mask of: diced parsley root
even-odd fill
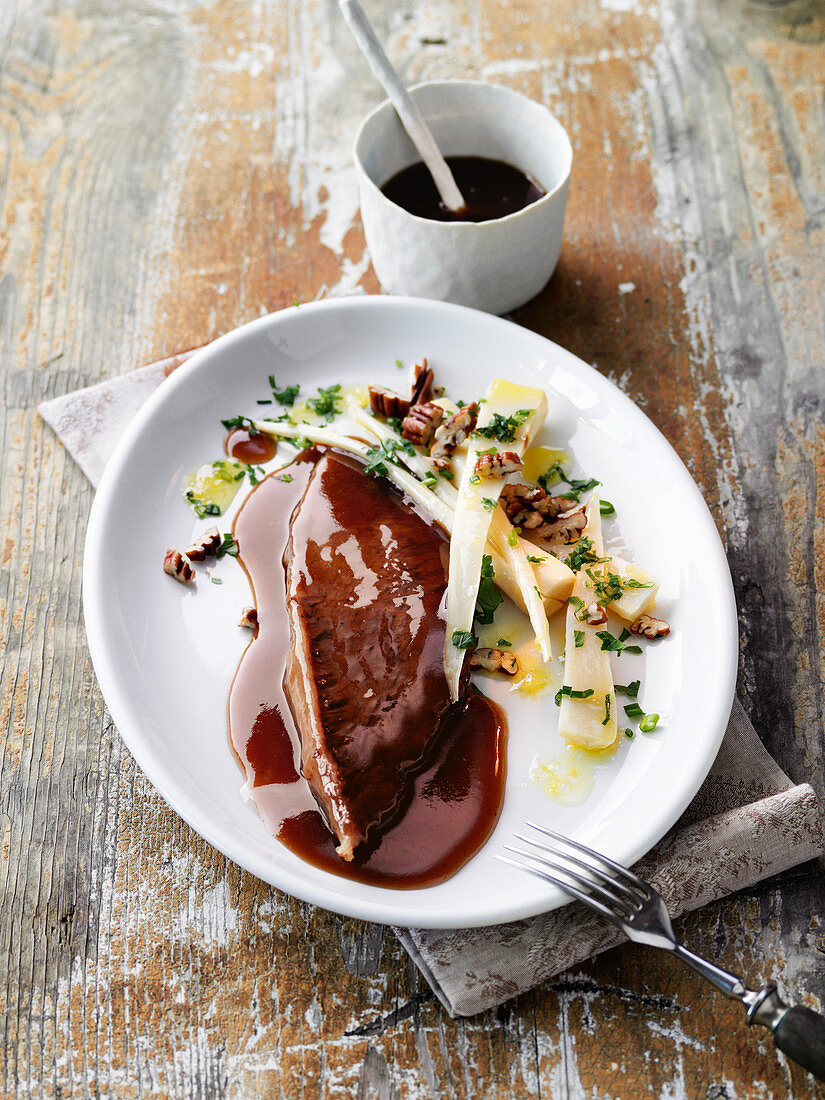
[[[466,631],[472,628],[482,560],[493,512],[482,504],[485,497],[497,501],[504,483],[504,478],[479,479],[474,473],[476,452],[500,448],[521,455],[546,418],[547,402],[544,391],[498,379],[491,383],[480,411],[476,431],[469,441],[468,456],[459,485],[453,533],[450,544],[450,564],[447,600],[447,624],[445,652],[445,671],[451,698],[458,699],[464,654],[450,643],[454,630]]]
[[[610,603],[610,610],[625,621],[632,623],[642,614],[648,611],[654,602],[660,584],[655,577],[617,556],[612,558],[610,569],[620,577],[623,585],[622,595]]]
[[[603,749],[613,744],[617,738],[616,706],[609,652],[602,650],[596,629],[586,623],[587,607],[597,598],[585,569],[577,573],[567,609],[564,682],[573,694],[562,694],[560,701],[559,733],[569,743],[588,749]],[[591,539],[596,556],[603,557],[604,551],[598,500],[594,498],[587,506],[588,522],[582,535]]]

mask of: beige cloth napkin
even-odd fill
[[[764,748],[741,706],[736,702],[718,757],[707,779],[680,821],[635,868],[661,891],[674,917],[817,856],[823,849],[823,816],[811,786],[793,785]],[[501,1003],[581,961],[622,941],[622,934],[577,903],[535,918],[489,928],[450,931],[395,929],[396,934],[449,1012],[454,1015],[471,1015]],[[191,350],[94,386],[41,403],[38,412],[51,425],[95,487],[109,457],[132,416],[164,379],[192,354]]]

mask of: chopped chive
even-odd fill
[[[611,708],[611,697],[609,693],[605,697],[605,716],[602,722],[603,726],[608,724],[610,718]]]
[[[575,648],[581,648],[584,644],[585,636],[585,632],[582,630],[574,630],[574,642]]]
[[[446,468],[439,470],[439,476],[451,482],[454,478],[454,475],[452,471]]]
[[[508,532],[507,538],[509,546],[514,547],[517,545],[520,532],[520,528],[516,527],[512,527]]]
[[[625,728],[624,732],[624,736],[629,739],[633,739],[634,733],[631,728]]]
[[[480,476],[474,473],[469,480],[469,484],[474,485],[480,484],[481,480]]]
[[[599,508],[601,516],[609,516],[615,514],[615,508],[612,503],[602,498],[599,503]]]
[[[490,512],[496,507],[496,502],[490,498],[484,497],[482,499],[482,503],[484,510]]]
[[[623,583],[625,587],[633,589],[640,589],[653,587],[653,582],[643,583],[631,578],[632,579],[625,579]]]
[[[644,732],[651,732],[657,727],[659,720],[659,715],[655,713],[649,713],[640,721],[640,730]]]
[[[396,359],[395,362],[395,366],[398,368],[402,368],[403,364],[401,359]]]
[[[625,645],[623,651],[624,653],[639,654],[643,652],[641,647],[637,645]]]
[[[624,711],[629,718],[633,718],[644,717],[645,713],[638,703],[634,702],[635,703],[628,704],[623,707]]]
[[[527,555],[527,559],[529,563],[538,564],[543,562],[547,559],[542,556],[535,556]]]
[[[560,706],[563,697],[567,697],[573,699],[586,699],[594,694],[594,689],[575,690],[568,685],[563,685],[556,694],[555,699],[556,706]]]
[[[283,482],[288,483],[293,480],[291,475],[287,473],[287,474],[280,475],[278,479]]]
[[[501,648],[507,648],[512,646],[511,641],[505,638],[499,638],[496,645]]]
[[[624,694],[635,699],[638,695],[640,684],[640,680],[636,680],[626,685],[615,684],[614,689],[616,693]]]

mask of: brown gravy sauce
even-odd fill
[[[481,222],[498,219],[521,210],[543,197],[546,193],[537,182],[520,170],[503,161],[475,156],[447,156],[446,160],[467,205],[461,212],[450,211],[442,202],[429,171],[421,161],[401,170],[382,186],[381,190],[387,198],[416,216],[432,220]]]
[[[300,741],[282,686],[290,640],[283,561],[292,513],[299,504],[319,454],[312,448],[288,466],[266,477],[247,498],[235,521],[233,533],[240,547],[239,560],[250,578],[258,613],[259,631],[244,653],[230,691],[228,709],[231,744],[245,772],[250,794],[269,829],[293,852],[310,863],[332,873],[366,883],[397,888],[415,888],[435,885],[454,874],[485,843],[498,817],[504,793],[506,724],[498,708],[474,689],[448,711],[431,751],[412,783],[406,807],[378,840],[358,847],[354,861],[345,863],[335,852],[336,841],[300,772]]]
[[[251,431],[241,428],[231,430],[224,445],[226,454],[237,461],[252,465],[258,465],[269,461],[276,455],[277,443],[273,437],[262,432]]]

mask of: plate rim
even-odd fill
[[[107,511],[130,452],[159,406],[209,359],[252,334],[302,313],[398,308],[467,315],[504,332],[514,329],[530,344],[552,349],[552,358],[561,354],[575,374],[581,370],[597,391],[605,390],[624,415],[639,419],[668,452],[683,483],[700,508],[714,563],[714,575],[725,596],[724,618],[729,629],[720,629],[720,639],[731,637],[725,651],[725,669],[720,667],[714,699],[710,702],[708,722],[715,726],[714,737],[708,736],[706,752],[692,771],[692,780],[669,805],[669,812],[661,815],[653,836],[629,845],[624,860],[630,866],[648,852],[672,827],[700,788],[718,753],[734,700],[738,665],[738,620],[732,579],[721,538],[702,494],[680,456],[651,419],[617,385],[591,365],[553,341],[510,320],[466,307],[427,299],[382,295],[364,295],[325,299],[276,311],[236,327],[199,349],[155,390],[129,423],[106,466],[91,507],[85,543],[82,580],[83,611],[89,649],[99,688],[119,735],[137,763],[161,797],[200,836],[229,859],[268,884],[295,897],[343,915],[399,927],[449,929],[494,926],[532,917],[570,903],[570,899],[549,887],[546,901],[525,903],[502,915],[468,920],[453,911],[416,913],[414,899],[418,891],[373,887],[375,891],[403,899],[401,904],[336,896],[333,900],[325,888],[279,867],[281,882],[275,883],[257,858],[229,842],[203,816],[195,799],[159,766],[154,752],[143,739],[119,686],[116,662],[103,643],[102,613],[100,556],[103,549],[97,532],[104,527]],[[339,884],[350,881],[330,874]]]

